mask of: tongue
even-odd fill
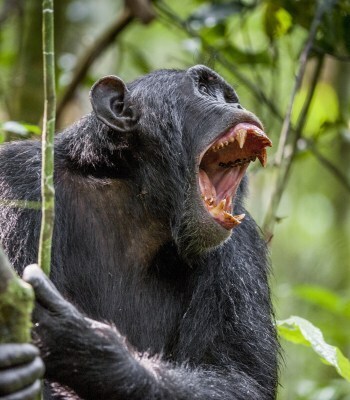
[[[211,176],[212,182],[216,189],[217,203],[228,196],[235,196],[238,187],[241,181],[248,166],[248,164],[236,167],[224,170],[220,170]]]

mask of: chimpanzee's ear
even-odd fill
[[[90,94],[90,100],[97,117],[103,122],[115,130],[120,131],[130,131],[135,124],[136,118],[131,108],[130,107],[126,108],[124,103],[125,95],[127,94],[128,90],[124,82],[118,76],[106,76],[96,82],[91,89]]]

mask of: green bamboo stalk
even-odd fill
[[[42,6],[43,22],[43,49],[44,71],[44,92],[45,96],[44,111],[44,117],[42,139],[42,169],[41,182],[42,204],[42,215],[38,261],[39,265],[48,276],[50,271],[52,238],[54,221],[54,202],[55,198],[54,183],[54,141],[56,105],[54,47],[54,0],[43,0]]]
[[[31,286],[21,280],[12,268],[3,250],[0,245],[0,343],[25,343],[31,341],[30,333],[31,323],[31,314],[34,303],[34,294]]]
[[[26,343],[31,342],[31,333],[32,321],[31,317],[34,306],[34,293],[32,287],[21,279],[19,277],[13,269],[1,246],[0,247],[0,344],[17,343]],[[37,395],[35,400],[41,400],[41,396]]]

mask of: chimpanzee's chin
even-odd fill
[[[204,208],[200,199],[196,196],[188,196],[193,198],[185,200],[183,209],[182,218],[173,229],[173,236],[181,255],[185,255],[186,258],[191,259],[200,255],[207,253],[223,244],[231,235],[233,229],[226,229],[216,222]]]

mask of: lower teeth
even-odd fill
[[[226,199],[222,200],[217,204],[214,198],[208,198],[203,195],[202,196],[202,197],[205,203],[210,207],[208,210],[213,217],[217,219],[225,220],[233,224],[232,227],[236,226],[234,225],[239,225],[244,218],[246,214],[233,215],[227,211],[225,209],[226,203]]]

